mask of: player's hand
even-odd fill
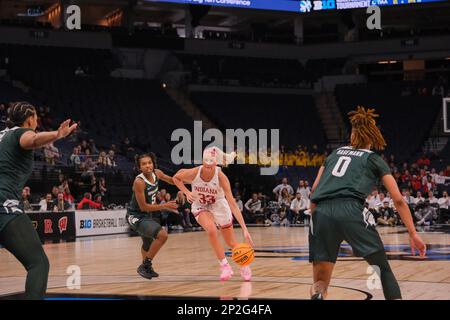
[[[176,200],[173,200],[163,204],[164,209],[167,209],[173,211],[178,209],[178,203],[177,205]]]
[[[243,232],[244,238],[247,242],[248,243],[253,247],[254,245],[253,241],[250,234],[246,228]]]
[[[77,127],[78,126],[77,123],[70,125],[71,121],[72,120],[68,119],[66,120],[60,124],[60,127],[58,128],[57,139],[65,138],[66,137],[72,133]]]
[[[425,257],[426,253],[426,245],[417,233],[414,234],[414,235],[410,237],[410,240],[411,252],[414,257],[416,253],[415,250],[417,249],[419,252],[419,256],[421,257]]]
[[[197,198],[193,193],[189,191],[189,192],[186,193],[186,197],[189,203],[191,203],[191,204],[197,200]]]

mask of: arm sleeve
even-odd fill
[[[249,204],[251,201],[251,199],[250,199],[245,203],[245,207],[248,211],[249,209],[250,211]]]

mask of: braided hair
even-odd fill
[[[18,126],[22,126],[25,122],[27,118],[31,116],[36,115],[36,110],[34,106],[27,102],[23,101],[11,103],[9,108],[7,111],[7,117],[6,124],[7,128],[12,128]]]
[[[351,144],[354,148],[359,149],[364,148],[368,145],[374,146],[372,147],[377,150],[382,150],[385,148],[386,144],[385,140],[379,129],[376,124],[375,118],[380,116],[377,114],[375,114],[375,109],[365,108],[361,106],[357,106],[357,110],[349,112],[348,114],[352,127]]]

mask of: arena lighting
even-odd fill
[[[162,85],[162,88],[166,88],[166,84],[164,82]]]
[[[398,62],[394,60],[393,60],[389,61],[379,61],[378,64],[394,64]]]

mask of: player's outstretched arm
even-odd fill
[[[403,198],[398,187],[393,175],[387,174],[382,177],[382,181],[387,190],[391,195],[391,197],[398,212],[409,233],[411,246],[412,254],[415,255],[415,248],[417,248],[421,257],[424,257],[426,253],[426,245],[417,233],[414,225],[410,210],[407,204]]]
[[[174,182],[172,177],[166,174],[161,170],[159,169],[155,169],[155,173],[158,178],[159,179],[169,184],[174,185]]]
[[[254,244],[246,225],[241,212],[237,205],[235,200],[232,194],[229,180],[223,172],[219,172],[219,183],[222,188],[223,188],[225,195],[231,210],[236,219],[241,227],[243,231],[244,237],[248,243],[252,245],[253,246]]]
[[[47,144],[66,137],[72,133],[77,127],[77,123],[70,125],[71,121],[72,120],[68,119],[61,123],[60,127],[56,131],[42,132],[36,133],[32,131],[28,131],[23,134],[20,138],[20,145],[23,149],[27,150],[31,150],[41,148]]]
[[[133,185],[133,190],[140,209],[143,212],[151,212],[163,210],[175,210],[179,207],[175,200],[167,202],[163,204],[147,204],[145,197],[145,187],[146,189],[145,183],[142,179],[136,178]]]
[[[197,173],[198,168],[194,168],[192,169],[182,169],[177,172],[173,177],[173,182],[178,188],[181,191],[185,194],[187,199],[189,203],[193,203],[196,199],[194,195],[191,192],[185,185],[185,183],[191,184],[194,179]]]

